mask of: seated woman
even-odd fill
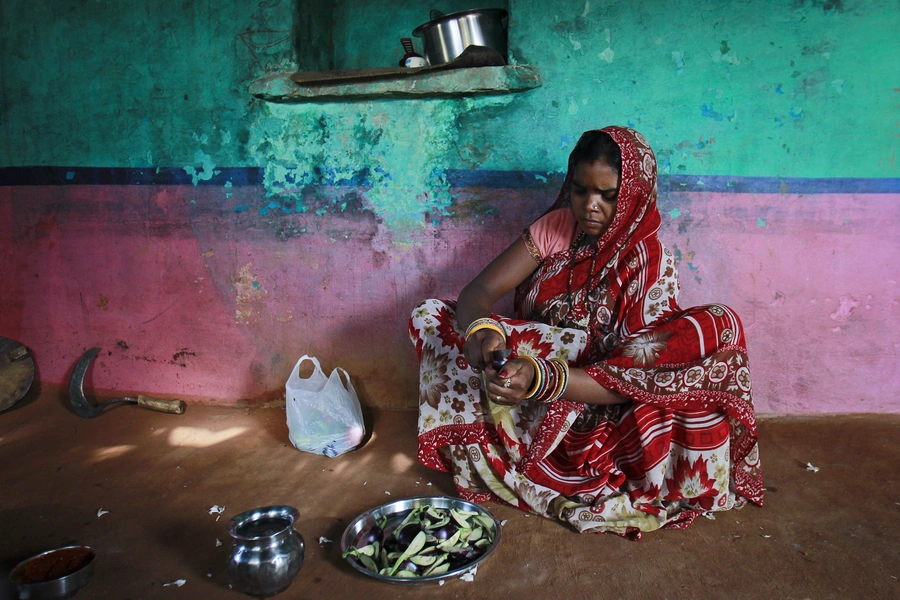
[[[628,128],[610,127],[585,133],[570,155],[566,179],[554,205],[464,288],[457,301],[426,300],[414,310],[409,329],[420,363],[419,460],[428,467],[452,472],[460,497],[474,502],[501,501],[542,516],[566,521],[582,532],[612,532],[634,538],[661,527],[685,528],[700,514],[764,501],[744,334],[739,318],[729,307],[717,304],[684,310],[677,305],[678,281],[674,256],[658,239],[657,178],[655,157],[643,136]],[[491,314],[492,305],[515,288],[517,320]]]

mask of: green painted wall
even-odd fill
[[[628,123],[645,133],[658,153],[662,172],[756,176],[838,177],[879,177],[897,175],[898,122],[900,34],[900,7],[894,1],[814,0],[787,2],[662,1],[578,2],[532,0],[515,3],[513,45],[517,59],[541,66],[548,82],[521,104],[513,117],[522,129],[557,134],[557,140],[602,122]],[[497,136],[504,126],[493,120],[485,136],[502,141],[485,166],[503,164],[495,159],[515,151],[523,154],[515,163],[533,167],[562,160],[564,149],[535,149],[533,144],[514,144],[514,136]]]
[[[272,192],[281,193],[296,180],[314,181],[312,166],[326,166],[334,182],[365,167],[380,168],[372,203],[381,214],[402,223],[424,203],[432,208],[447,205],[442,170],[459,168],[558,170],[581,130],[613,123],[630,124],[647,135],[659,155],[662,172],[746,176],[838,177],[897,177],[900,13],[896,0],[800,0],[780,3],[649,0],[612,1],[510,0],[512,60],[540,68],[545,85],[527,93],[499,97],[282,106],[263,103],[246,94],[247,83],[264,72],[293,68],[295,38],[290,32],[299,6],[286,0],[199,2],[164,0],[34,2],[9,0],[2,5],[0,46],[0,166],[41,165],[114,166],[187,166],[201,178],[216,166],[264,166]],[[336,67],[370,56],[374,65],[399,56],[399,29],[420,19],[414,3],[336,1],[334,5]]]
[[[275,0],[260,2],[241,1],[193,2],[189,0],[61,0],[53,3],[10,0],[0,6],[0,86],[2,90],[0,133],[0,163],[5,165],[146,166],[195,164],[198,150],[213,155],[219,164],[258,165],[261,157],[248,153],[249,117],[258,111],[257,103],[247,96],[245,83],[265,69],[288,63],[293,55],[290,32],[293,12],[291,2]]]

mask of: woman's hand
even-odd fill
[[[488,329],[482,329],[474,333],[466,338],[463,349],[464,355],[472,370],[477,373],[481,373],[493,359],[492,354],[497,351],[506,349],[505,340],[498,332]]]
[[[486,393],[491,401],[497,404],[509,406],[516,406],[522,401],[533,383],[534,369],[530,361],[518,358],[507,361],[498,371],[489,365],[485,371]]]

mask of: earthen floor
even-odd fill
[[[302,513],[297,528],[307,542],[304,566],[289,589],[277,598],[331,599],[428,598],[638,598],[642,599],[741,598],[755,599],[900,598],[900,487],[897,466],[900,461],[900,415],[762,419],[760,445],[767,491],[766,505],[718,514],[714,520],[700,519],[686,531],[660,531],[633,542],[611,535],[579,535],[563,525],[499,505],[486,505],[499,519],[506,520],[499,549],[479,568],[473,583],[450,579],[444,586],[404,587],[379,583],[357,573],[342,560],[338,541],[347,523],[362,511],[395,499],[423,495],[454,495],[451,478],[416,463],[415,412],[374,411],[370,414],[374,436],[361,450],[333,459],[301,453],[289,444],[283,409],[190,406],[182,417],[156,413],[126,405],[111,408],[93,420],[82,420],[68,410],[63,393],[32,394],[0,417],[0,599],[15,597],[6,582],[10,567],[30,555],[73,542],[92,546],[98,555],[94,577],[77,597],[81,599],[246,598],[230,588],[226,568],[229,546],[226,524],[231,517],[252,507],[290,503]],[[209,513],[212,506],[225,507],[221,515]],[[164,584],[184,578],[183,587]]]

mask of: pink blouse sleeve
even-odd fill
[[[530,252],[539,264],[546,257],[566,249],[571,245],[577,224],[569,208],[560,208],[544,215],[529,227],[523,235],[523,239]]]

